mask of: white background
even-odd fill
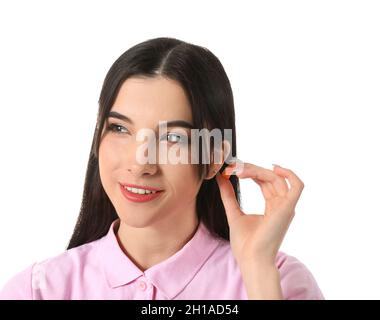
[[[378,110],[380,105],[380,6],[378,1],[207,1],[56,1],[35,1],[1,1],[0,6],[0,99],[1,115],[0,138],[1,153],[0,162],[0,242],[1,250],[0,285],[35,261],[40,261],[63,252],[68,242],[79,212],[85,173],[95,122],[101,86],[106,73],[116,58],[133,45],[154,37],[169,36],[207,47],[221,60],[232,84],[237,119],[238,155],[241,160],[269,168],[273,162],[291,169],[304,181],[305,187],[296,209],[296,215],[280,250],[296,257],[310,269],[327,299],[379,299],[380,272],[379,243],[379,201],[380,159],[377,145],[380,134]],[[243,205],[247,213],[264,210],[264,202],[258,186],[252,181],[242,180]]]

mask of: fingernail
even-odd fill
[[[276,164],[272,164],[272,166],[276,166],[281,168],[281,166]]]

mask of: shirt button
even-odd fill
[[[140,290],[145,291],[147,288],[147,284],[143,281],[139,281],[138,287],[139,285]]]

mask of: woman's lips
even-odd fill
[[[125,187],[136,188],[140,189],[144,189],[152,191],[164,191],[162,190],[157,188],[146,186],[137,185],[133,184],[125,183],[119,183]]]
[[[128,200],[134,202],[145,202],[153,200],[160,196],[163,191],[156,191],[155,193],[143,194],[137,194],[127,190],[127,189],[122,186],[124,185],[119,184],[121,191],[124,197]]]

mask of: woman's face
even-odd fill
[[[129,118],[130,122],[113,117],[108,117],[104,126],[99,151],[99,164],[100,176],[103,187],[115,208],[121,220],[131,226],[142,227],[166,220],[175,223],[196,214],[196,197],[202,182],[197,177],[197,164],[190,164],[190,144],[180,145],[180,137],[186,135],[190,138],[191,134],[190,128],[167,125],[167,130],[159,132],[158,126],[160,121],[184,121],[192,125],[193,121],[189,102],[181,86],[175,81],[161,77],[151,78],[141,78],[133,77],[126,80],[123,84],[110,111],[116,112]],[[123,194],[120,184],[132,184],[156,188],[162,191],[157,198],[146,202],[134,202],[126,198]],[[141,154],[142,147],[149,140],[137,141],[136,134],[143,129],[149,129],[155,132],[154,138],[156,149],[155,163],[146,163],[136,154]],[[177,154],[188,150],[188,163],[170,163],[170,159],[165,163],[160,163],[159,154],[163,152],[169,153],[175,149]]]

